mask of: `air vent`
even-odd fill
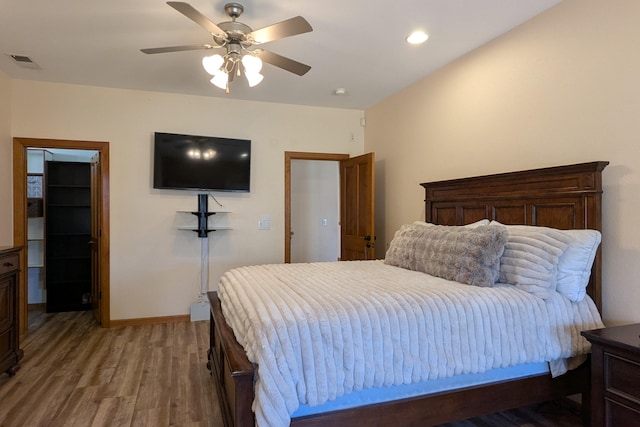
[[[16,62],[29,63],[33,63],[33,62],[29,57],[22,55],[10,55]]]
[[[22,68],[35,69],[40,69],[39,65],[35,62],[29,57],[25,55],[13,54],[8,54],[14,61],[18,66]]]

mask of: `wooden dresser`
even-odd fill
[[[592,343],[591,369],[591,426],[613,426],[617,427],[640,426],[640,323],[631,325],[621,326],[581,332]]]
[[[0,246],[0,372],[5,372],[10,375],[14,375],[19,370],[20,366],[19,362],[23,356],[23,351],[19,349],[19,329],[18,322],[19,300],[19,274],[20,268],[19,257],[21,248],[17,247],[12,247]]]

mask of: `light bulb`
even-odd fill
[[[262,67],[262,63],[261,59],[256,56],[250,55],[244,55],[242,59],[243,66],[245,67],[245,73],[259,73]]]
[[[420,44],[424,42],[428,39],[428,35],[422,31],[416,31],[412,33],[406,38],[407,42],[411,44]]]
[[[209,56],[205,56],[202,60],[202,64],[206,72],[211,75],[215,75],[220,69],[224,62],[223,56],[217,54]]]
[[[249,86],[249,87],[253,87],[259,84],[263,79],[263,75],[262,75],[258,72],[245,72],[245,76],[247,79]]]
[[[223,90],[227,88],[228,78],[228,74],[224,72],[220,71],[213,76],[213,78],[209,81],[218,88],[223,89]]]

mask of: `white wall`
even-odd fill
[[[11,86],[9,77],[0,71],[0,246],[7,246],[12,244],[13,240],[13,212],[12,189],[2,183],[11,182],[12,176],[12,152],[10,103],[11,95]]]
[[[251,194],[215,193],[226,209],[231,211],[228,221],[233,230],[212,233],[209,239],[211,264],[210,275],[211,289],[215,289],[220,275],[227,269],[241,265],[282,261],[284,254],[284,151],[303,151],[359,154],[363,152],[363,143],[348,142],[350,132],[356,132],[356,141],[364,141],[364,135],[359,123],[363,111],[304,107],[191,96],[12,80],[11,85],[11,136],[42,138],[110,141],[111,264],[111,319],[123,319],[188,314],[189,304],[195,300],[200,288],[200,242],[195,233],[175,229],[183,220],[176,211],[197,209],[197,192],[154,190],[151,183],[151,160],[153,132],[158,131],[252,139],[252,171]],[[257,231],[257,222],[262,215],[270,215],[272,222],[271,231]],[[5,176],[0,182],[0,194],[11,193],[10,177]],[[0,150],[8,151],[3,141]]]
[[[608,324],[640,322],[640,261],[640,228],[637,214],[640,210],[640,56],[637,43],[640,38],[640,2],[633,0],[602,1],[598,0],[565,0],[556,6],[521,26],[367,110],[366,151],[375,151],[378,162],[378,201],[384,200],[383,216],[378,215],[379,237],[383,235],[387,244],[401,224],[424,217],[424,194],[421,182],[599,160],[611,161],[603,173],[604,190],[603,225],[603,317]]]

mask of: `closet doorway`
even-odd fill
[[[28,168],[27,169],[28,149],[51,150],[78,150],[95,153],[90,162],[90,194],[91,202],[90,235],[86,243],[90,245],[91,269],[91,289],[89,297],[85,296],[98,323],[107,328],[110,322],[109,307],[109,148],[108,142],[40,139],[28,138],[14,138],[13,154],[14,244],[23,247],[21,265],[27,265],[29,241],[28,212],[29,208],[27,186]],[[20,274],[20,304],[19,309],[20,335],[24,336],[28,327],[28,268],[24,268]]]

